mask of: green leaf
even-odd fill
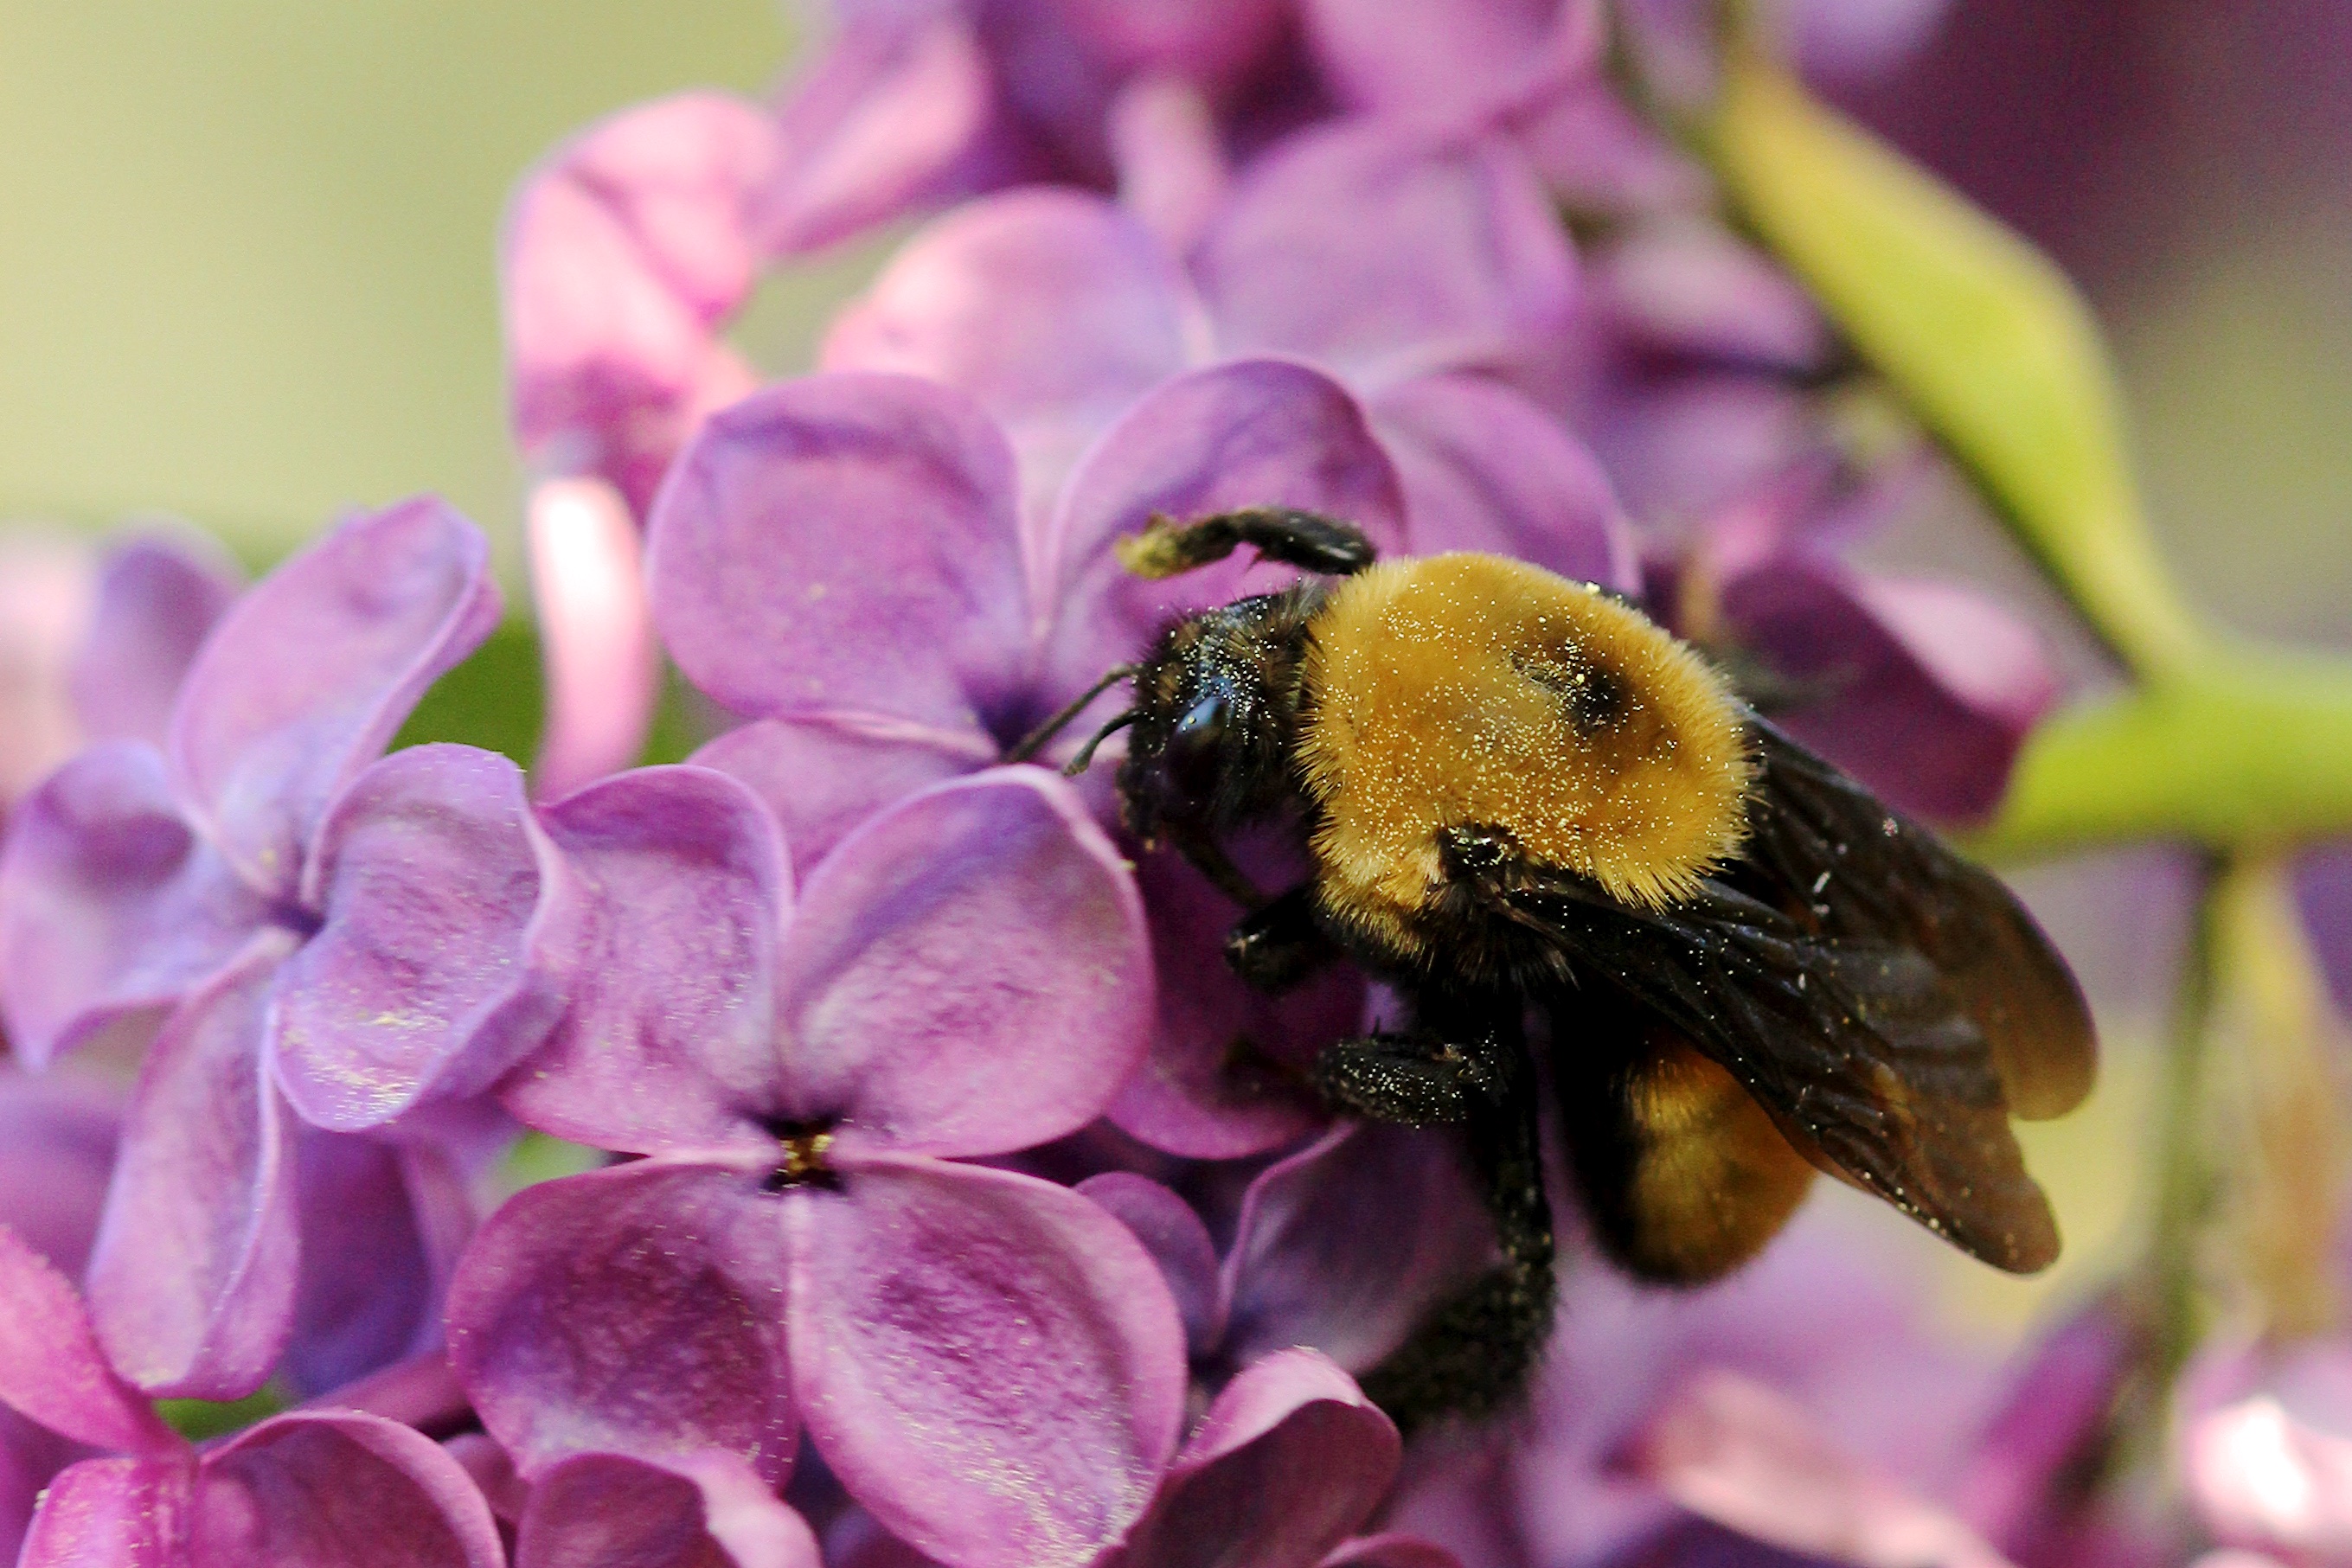
[[[511,620],[502,622],[478,650],[436,683],[395,737],[394,748],[431,742],[457,742],[502,753],[528,769],[535,758],[543,720],[543,679],[540,648],[534,628],[529,622]]]
[[[273,1384],[238,1400],[220,1402],[188,1399],[158,1399],[156,1409],[167,1424],[192,1442],[201,1442],[249,1426],[289,1409],[289,1401]]]
[[[2148,532],[2128,461],[2115,378],[2090,310],[2067,277],[2039,252],[1928,173],[1807,95],[1784,71],[1758,57],[1736,57],[1705,140],[1738,211],[1768,246],[1803,278],[1841,329],[1979,482],[2020,537],[2102,637],[2143,678],[2179,673],[2198,660],[2210,639],[2177,589]]]

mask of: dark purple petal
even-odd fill
[[[813,1440],[845,1486],[892,1532],[929,1555],[968,1568],[1084,1564],[1139,1517],[1174,1445],[1185,1388],[1183,1331],[1151,1259],[1120,1223],[1076,1194],[1025,1176],[909,1156],[866,1155],[846,1164],[838,1193],[808,1187],[786,1196],[793,1259],[789,1324],[795,1384]]]
[[[1038,768],[996,768],[908,800],[855,832],[811,875],[782,947],[777,993],[783,1115],[806,1122],[839,1121],[835,1141],[845,1150],[894,1149],[950,1155],[1001,1153],[1049,1141],[1093,1121],[1146,1050],[1153,979],[1141,902],[1119,854],[1066,782]]]
[[[1431,1306],[1496,1260],[1492,1226],[1454,1140],[1444,1134],[1377,1124],[1347,1124],[1269,1167],[1250,1184],[1224,1268],[1228,1356],[1241,1362],[1293,1343],[1314,1346],[1351,1370],[1367,1370],[1397,1347]]]
[[[1305,131],[1258,161],[1237,183],[1231,200],[1195,251],[1192,264],[1223,349],[1232,352],[1299,354],[1323,363],[1358,386],[1375,386],[1440,370],[1542,361],[1565,326],[1575,298],[1575,263],[1563,230],[1526,162],[1498,140],[1443,141],[1375,120]]]
[[[1143,855],[1136,870],[1150,925],[1158,986],[1156,1030],[1149,1057],[1122,1087],[1108,1113],[1120,1128],[1157,1149],[1194,1158],[1243,1158],[1292,1143],[1327,1122],[1328,1113],[1306,1080],[1305,1070],[1320,1046],[1356,1031],[1361,1022],[1365,990],[1360,975],[1339,965],[1279,998],[1270,997],[1243,983],[1222,956],[1224,939],[1243,911],[1195,869],[1171,852]]]
[[[1413,554],[1427,555],[1451,550],[1484,550],[1529,560],[1567,577],[1631,592],[1639,586],[1638,563],[1623,513],[1598,461],[1559,422],[1516,392],[1493,382],[1465,374],[1417,379],[1381,393],[1370,403],[1373,424],[1398,471],[1406,499],[1408,533]]]
[[[476,1096],[539,1040],[562,1006],[551,979],[534,967],[533,950],[552,853],[532,822],[520,768],[501,756],[452,744],[413,747],[376,763],[357,778],[327,816],[305,878],[305,904],[324,915],[324,925],[285,964],[271,1019],[271,1048],[280,1086],[308,1123],[346,1133],[385,1124],[425,1100]]]
[[[1224,1335],[1224,1313],[1219,1288],[1219,1262],[1205,1224],[1190,1205],[1162,1185],[1130,1172],[1112,1171],[1081,1180],[1074,1189],[1120,1220],[1152,1256],[1171,1292],[1184,1323],[1190,1354],[1196,1358],[1211,1354]]]
[[[652,1458],[718,1451],[749,1458],[772,1483],[789,1467],[797,1423],[786,1375],[783,1210],[759,1188],[762,1174],[654,1160],[626,1165],[533,1186],[509,1201],[478,1231],[461,1260],[446,1308],[452,1357],[486,1426],[528,1477],[567,1454],[603,1449]]]
[[[1782,378],[1730,371],[1680,371],[1664,375],[1631,374],[1607,387],[1577,421],[1577,429],[1601,459],[1629,512],[1644,531],[1671,539],[1681,539],[1729,506],[1819,453],[1823,434],[1810,402]]]
[[[2058,678],[2038,633],[2012,612],[1977,591],[1955,584],[1865,576],[1820,556],[1781,553],[1721,586],[1721,609],[1731,638],[1799,688],[1823,694],[1792,707],[1781,717],[1785,727],[1898,807],[1948,821],[1980,820],[1997,807],[2024,736],[2058,697]]]
[[[822,1568],[818,1545],[807,1524],[753,1472],[731,1457],[715,1457],[673,1470],[615,1454],[577,1454],[542,1471],[520,1521],[515,1568]]]
[[[1172,255],[1136,217],[1103,197],[1063,187],[1036,187],[984,198],[936,221],[898,252],[864,298],[835,319],[819,362],[827,371],[893,371],[929,377],[965,392],[1003,426],[1020,455],[1025,508],[1041,522],[1079,453],[1143,392],[1186,362],[1189,288]]]
[[[1385,1532],[1344,1542],[1323,1559],[1321,1568],[1463,1568],[1462,1562],[1452,1550],[1413,1535]]]
[[[348,1412],[296,1412],[263,1422],[204,1455],[197,1474],[187,1568],[504,1568],[504,1550],[489,1509],[466,1471],[437,1445],[412,1429],[375,1416]]]
[[[798,862],[814,867],[853,830],[881,809],[919,791],[992,764],[1002,753],[998,742],[976,727],[953,731],[884,719],[838,717],[756,720],[724,734],[698,749],[688,761],[726,774],[748,787],[773,814]]]
[[[88,740],[134,739],[162,746],[177,692],[204,640],[242,588],[241,575],[216,545],[158,534],[128,540],[109,552],[101,571],[92,622],[68,676],[76,715]]]
[[[1164,1479],[1150,1511],[1125,1546],[1128,1568],[1211,1568],[1217,1563],[1247,1563],[1254,1568],[1310,1568],[1370,1517],[1397,1473],[1402,1446],[1395,1427],[1336,1364],[1310,1350],[1287,1350],[1256,1362],[1226,1385]]]
[[[1051,0],[1034,8],[1042,24],[1074,35],[1090,57],[1116,75],[1166,74],[1214,89],[1234,88],[1261,65],[1267,52],[1281,43],[1289,7],[1280,0],[1196,0],[1181,5],[1138,5],[1129,0]]]
[[[154,1459],[98,1458],[73,1465],[52,1481],[26,1533],[17,1568],[90,1568],[94,1565],[179,1568],[184,1558],[195,1478],[194,1460],[185,1456]]]
[[[2110,1434],[2109,1421],[2126,1380],[2136,1373],[2146,1344],[2116,1301],[2103,1297],[2060,1324],[2032,1348],[2009,1383],[2007,1396],[1976,1443],[1966,1468],[1949,1490],[1958,1513],[2013,1554],[2063,1521],[2065,1479],[2074,1466],[2090,1458]]]
[[[1440,8],[1409,0],[1307,0],[1307,32],[1319,71],[1349,108],[1443,122],[1465,122],[1588,66],[1601,39],[1599,7],[1588,0],[1490,0]]]
[[[0,1222],[68,1278],[79,1276],[93,1239],[117,1148],[123,1096],[110,1085],[63,1071],[35,1078],[9,1066],[0,1066]]]
[[[611,484],[592,476],[543,478],[533,485],[527,506],[527,529],[535,612],[547,685],[545,727],[533,767],[535,792],[555,799],[630,765],[644,748],[658,703],[662,666],[643,579],[641,533],[623,497]]]
[[[298,1249],[292,1168],[294,1118],[262,1065],[262,1034],[276,970],[293,940],[283,933],[265,933],[217,977],[187,998],[165,1024],[145,1061],[123,1124],[121,1152],[88,1270],[90,1308],[110,1358],[131,1382],[158,1396],[223,1399],[247,1395],[269,1375],[290,1330],[297,1279]]]
[[[473,1207],[456,1163],[433,1145],[398,1145],[362,1137],[306,1130],[296,1145],[301,1251],[294,1333],[286,1350],[285,1369],[298,1391],[314,1395],[335,1389],[439,1343],[441,1291],[474,1219]]]
[[[0,1406],[0,1562],[14,1563],[41,1494],[67,1467],[94,1455],[91,1448],[61,1437]]]
[[[501,265],[514,426],[526,457],[545,474],[601,473],[641,509],[696,414],[751,390],[754,378],[718,337],[719,327],[751,292],[759,257],[749,230],[749,207],[772,166],[773,131],[759,107],[723,94],[695,91],[632,108],[592,128],[525,178],[506,217]]]
[[[2295,887],[2299,909],[2315,950],[2329,981],[2337,1008],[2352,1013],[2352,845],[2341,841],[2315,848],[2305,855],[2296,873]]]
[[[957,392],[913,378],[849,373],[810,377],[772,386],[713,417],[679,460],[653,510],[647,568],[656,622],[678,665],[706,694],[752,716],[855,709],[952,727],[997,717],[1020,694],[1031,630],[1015,512],[1016,479],[1012,452],[995,424]]]
[[[545,810],[543,825],[565,858],[563,939],[569,953],[571,1006],[542,1048],[501,1087],[501,1099],[520,1120],[560,1136],[629,1152],[727,1145],[765,1151],[772,1141],[750,1120],[772,1102],[777,1059],[771,1030],[773,956],[780,922],[791,901],[791,873],[772,820],[741,785],[706,768],[685,767],[635,770],[595,784]]]
[[[759,234],[771,254],[791,256],[821,247],[960,188],[959,169],[983,150],[994,98],[987,62],[967,20],[950,11],[912,26],[881,15],[859,18],[842,29],[813,68],[797,82],[776,120],[777,172],[758,204]]]
[[[226,614],[190,671],[175,711],[168,747],[174,785],[214,841],[255,887],[288,898],[295,893],[318,819],[352,777],[379,756],[427,686],[479,644],[498,622],[501,599],[488,570],[487,541],[478,528],[437,498],[422,497],[347,521],[271,573]]]
[[[155,1415],[147,1399],[115,1373],[100,1348],[82,1302],[69,1281],[12,1231],[0,1225],[0,1403],[60,1435],[99,1448],[134,1454],[163,1455],[177,1451],[181,1441]]]
[[[1251,552],[1166,582],[1148,582],[1128,574],[1110,551],[1114,539],[1142,529],[1158,512],[1184,520],[1243,506],[1286,506],[1323,512],[1355,522],[1386,552],[1403,545],[1403,502],[1396,475],[1353,396],[1328,377],[1304,364],[1255,359],[1192,372],[1161,384],[1106,434],[1070,478],[1045,555],[1059,589],[1060,622],[1046,673],[1048,695],[1067,695],[1092,683],[1108,664],[1137,656],[1174,611],[1225,602],[1279,585],[1296,574],[1255,564]]]
[[[36,1068],[126,1014],[173,1002],[233,956],[266,916],[264,903],[185,822],[169,793],[162,755],[138,743],[116,742],[93,747],[60,768],[14,812],[0,864],[0,998],[12,1043],[22,1060]]]

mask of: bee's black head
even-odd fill
[[[1148,842],[1166,822],[1223,830],[1256,815],[1281,799],[1289,786],[1290,757],[1297,733],[1298,666],[1306,646],[1306,622],[1323,594],[1319,585],[1303,584],[1279,593],[1259,596],[1191,617],[1170,628],[1135,674],[1129,746],[1118,779],[1127,827]]]

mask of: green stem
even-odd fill
[[[2200,860],[2189,952],[2184,956],[2167,1031],[2156,1160],[2157,1207],[2146,1266],[2154,1302],[2154,1356],[2159,1385],[2168,1387],[2198,1342],[2201,1315],[2201,1275],[2198,1244],[2212,1203],[2214,1179],[2204,1136],[2204,1086],[2216,988],[2215,963],[2220,946],[2220,892],[2227,871],[2219,857],[2206,856]]]

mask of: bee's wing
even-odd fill
[[[1888,1201],[1990,1264],[2021,1273],[2047,1266],[2059,1251],[2055,1224],[2043,1194],[2024,1170],[1989,1043],[1922,954],[1883,941],[1811,936],[1780,912],[1732,887],[1712,883],[1699,898],[1661,912],[1622,906],[1572,874],[1522,865],[1496,893],[1496,913],[1559,945],[1579,970],[1622,989],[1728,1071],[1808,1157]],[[1555,999],[1556,1017],[1574,1018],[1574,993]],[[1572,1059],[1572,1038],[1556,1048]]]
[[[1996,877],[1956,855],[1931,832],[1894,812],[1846,776],[1768,723],[1751,719],[1761,774],[1751,796],[1749,846],[1731,876],[1811,932],[1840,941],[1884,941],[1924,956],[1985,1037],[2011,1113],[2030,1121],[2059,1116],[2077,1105],[2091,1088],[2096,1061],[2093,1028],[2085,1002],[2071,973],[2029,914]]]

